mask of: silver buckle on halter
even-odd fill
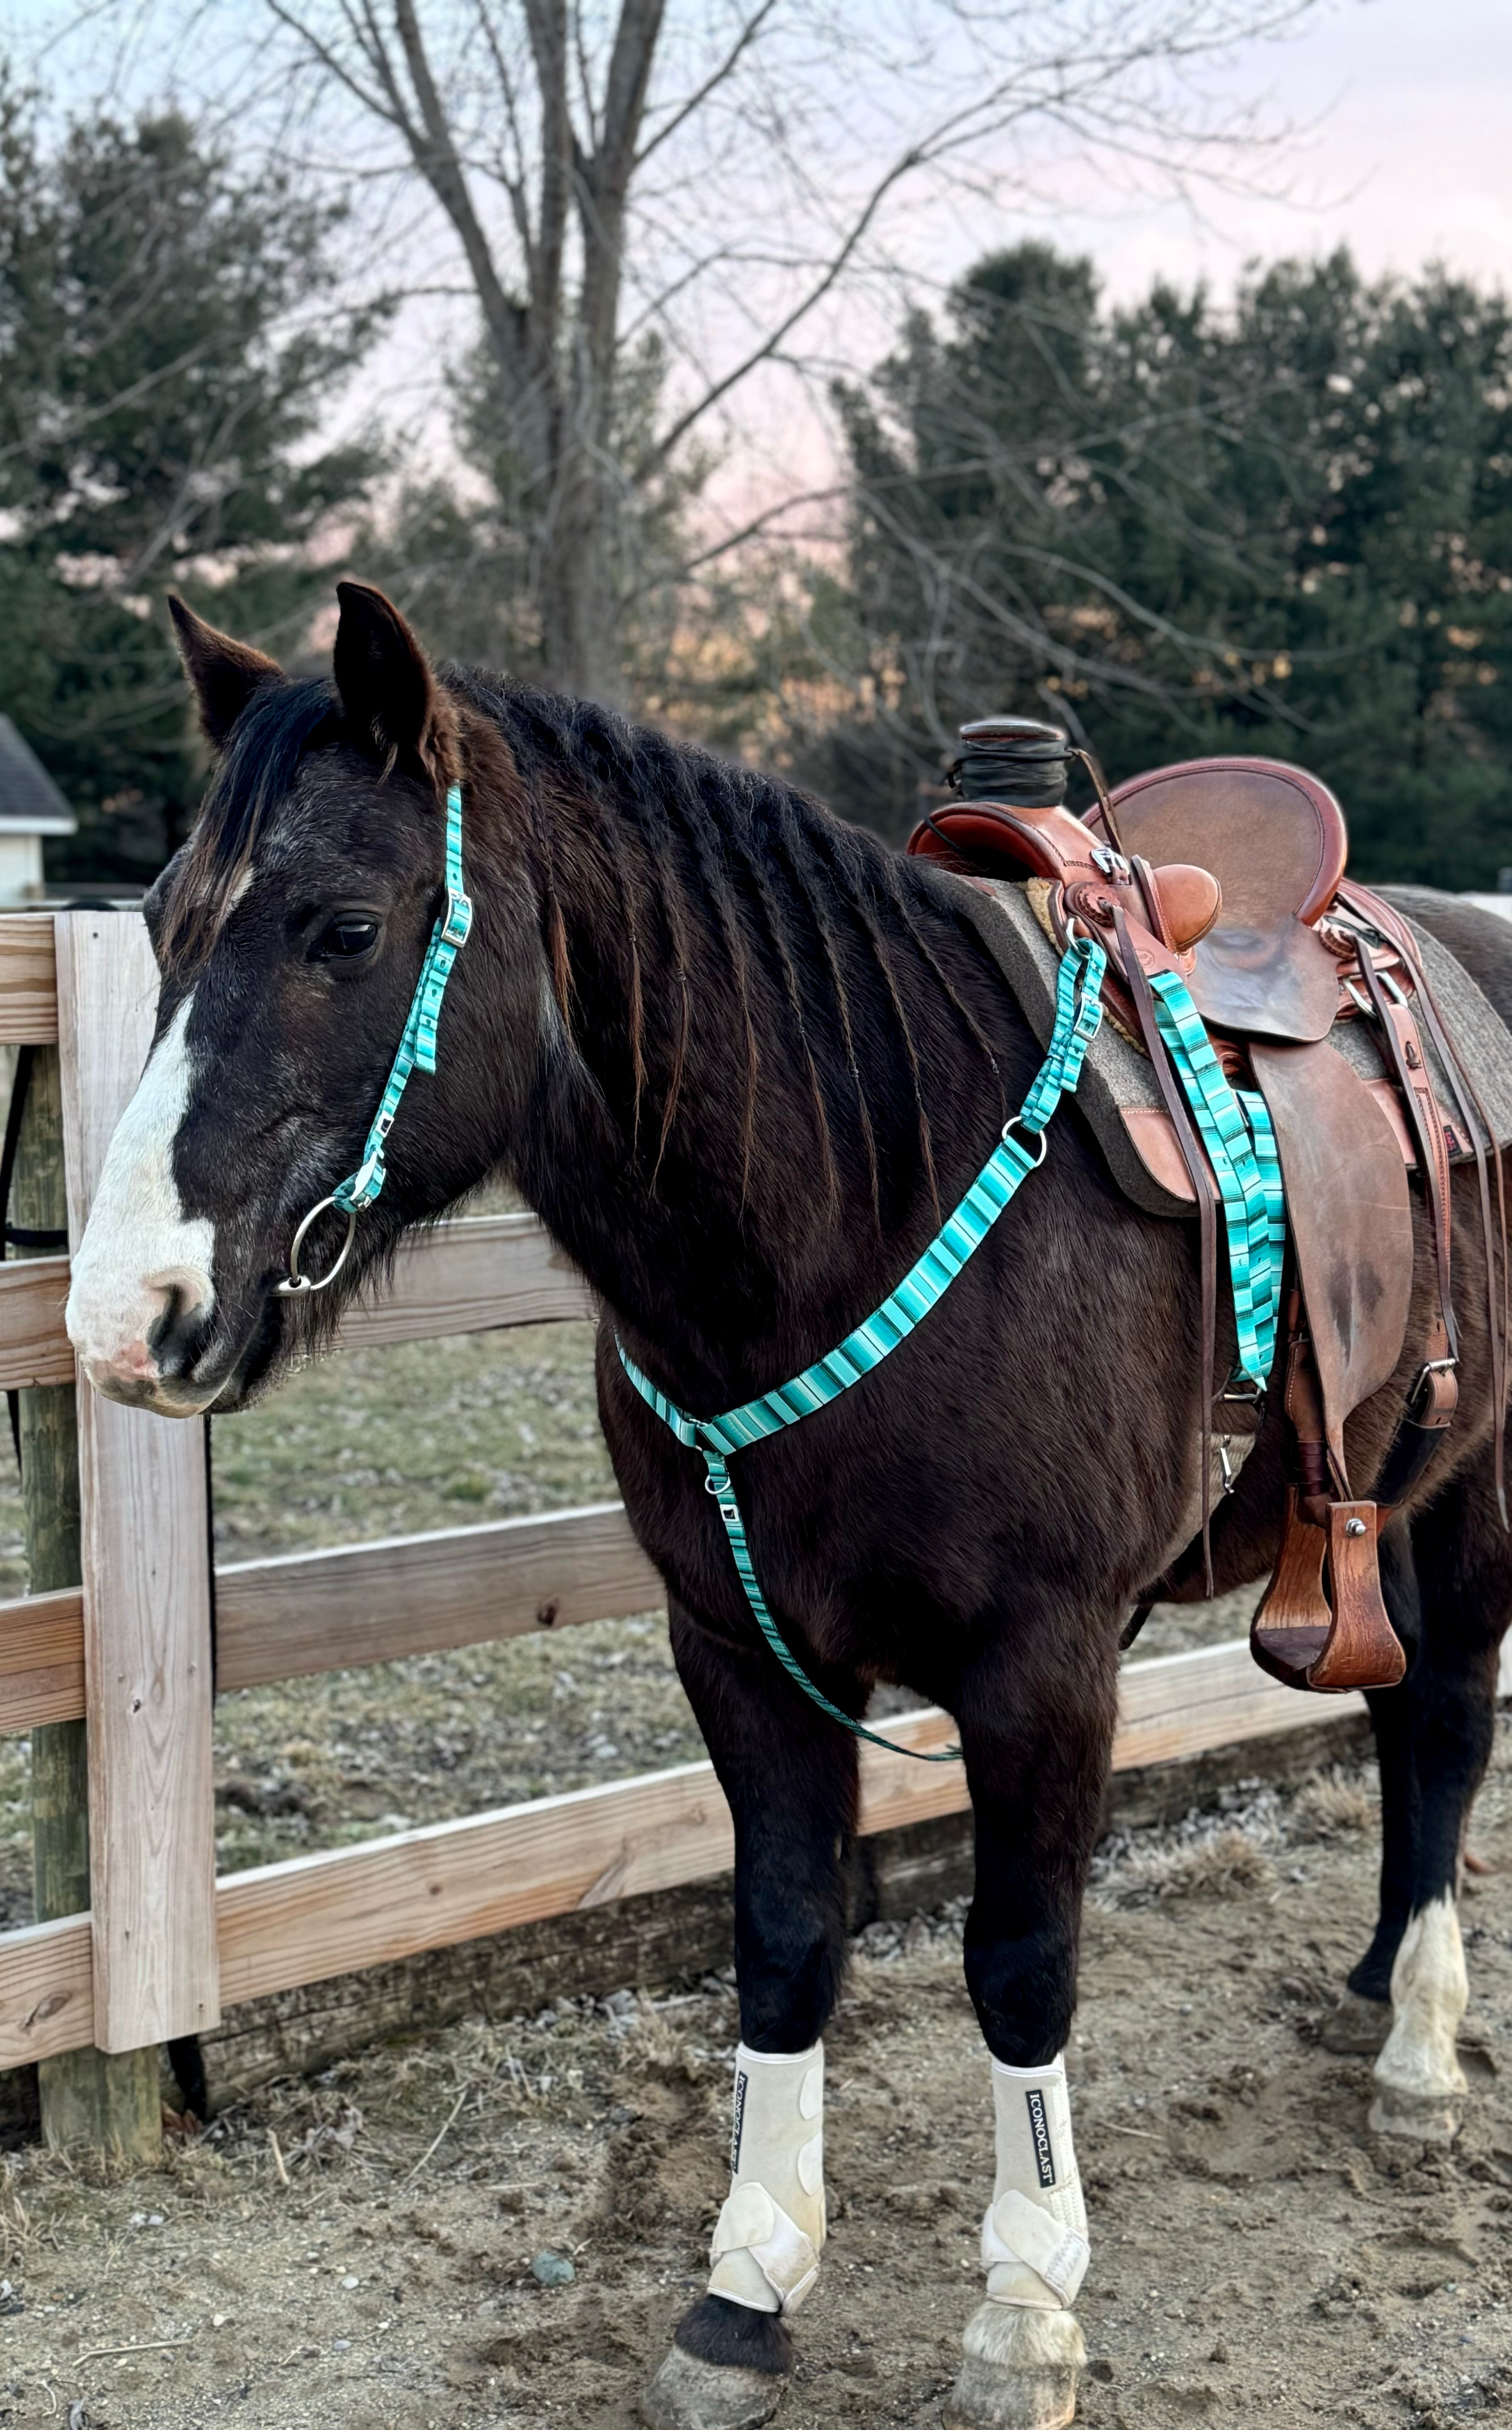
[[[466,941],[470,933],[474,915],[473,898],[468,893],[448,889],[446,915],[440,931],[440,940],[459,949]]]

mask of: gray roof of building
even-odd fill
[[[8,717],[0,713],[0,834],[64,835],[75,833],[77,822],[64,795]]]

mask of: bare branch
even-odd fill
[[[842,276],[892,189],[917,166],[922,156],[911,146],[877,181],[832,259],[806,294],[745,357],[708,388],[703,397],[677,418],[641,464],[640,478],[665,463],[680,442],[723,397],[744,381],[757,366],[773,356],[790,332],[830,293]]]
[[[764,533],[775,523],[798,508],[849,497],[849,485],[839,484],[793,493],[765,509],[731,533],[682,562],[679,571],[684,576],[689,576]]]
[[[394,0],[394,17],[424,131],[423,141],[407,123],[406,131],[415,161],[457,232],[474,281],[485,320],[502,371],[523,389],[527,376],[525,315],[505,293],[486,234],[477,218],[440,99],[412,0]]]
[[[391,107],[359,81],[329,45],[322,42],[299,17],[280,0],[267,0],[270,10],[275,19],[295,35],[312,56],[335,79],[340,85],[374,115],[392,125],[403,124]]]
[[[779,0],[761,0],[761,4],[742,27],[729,50],[714,70],[682,104],[675,107],[670,118],[654,133],[640,150],[635,166],[640,167],[693,116],[734,72],[738,64],[776,6]]]

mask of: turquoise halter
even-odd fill
[[[888,1300],[834,1351],[776,1390],[708,1420],[692,1418],[656,1387],[616,1340],[619,1356],[631,1385],[682,1443],[702,1453],[706,1467],[706,1489],[717,1501],[742,1589],[765,1641],[791,1678],[825,1713],[860,1739],[927,1762],[959,1759],[959,1747],[926,1754],[881,1737],[836,1706],[809,1678],[778,1631],[756,1579],[727,1457],[825,1406],[876,1368],[939,1302],[1048,1148],[1042,1134],[1063,1094],[1075,1092],[1087,1051],[1102,1022],[1101,988],[1107,957],[1095,939],[1076,939],[1062,957],[1057,983],[1056,1017],[1046,1057],[1020,1112],[1004,1127],[998,1145],[956,1208]],[[1019,1132],[1038,1145],[1037,1155],[1020,1142]]]
[[[452,784],[446,797],[445,847],[446,908],[435,922],[404,1030],[376,1114],[369,1129],[359,1167],[308,1211],[297,1229],[291,1248],[289,1275],[276,1286],[280,1295],[309,1294],[328,1288],[343,1266],[355,1237],[357,1216],[380,1195],[386,1179],[385,1147],[411,1073],[417,1068],[433,1075],[437,1067],[438,1022],[449,974],[473,924],[473,901],[465,890],[462,857],[462,800],[460,785]],[[347,1216],[346,1236],[332,1268],[318,1282],[301,1272],[300,1254],[307,1233],[318,1218],[330,1207]]]

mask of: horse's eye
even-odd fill
[[[349,959],[361,957],[370,951],[376,940],[379,925],[374,919],[355,915],[340,915],[331,921],[321,934],[314,947],[314,957],[322,959]]]

